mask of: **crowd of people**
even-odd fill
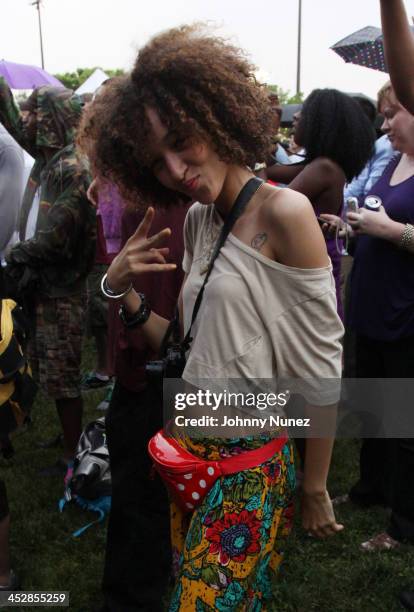
[[[350,502],[363,507],[382,505],[391,508],[389,526],[360,545],[365,552],[388,550],[414,540],[414,438],[385,439],[366,434],[361,443],[360,478],[347,495],[331,500],[327,488],[341,385],[317,393],[305,384],[301,389],[306,417],[323,421],[324,433],[292,441],[284,428],[268,425],[259,432],[245,427],[221,437],[212,429],[182,431],[163,416],[162,377],[182,378],[186,385],[214,384],[219,380],[337,380],[344,375],[363,379],[414,378],[414,114],[414,41],[401,0],[380,0],[386,56],[391,78],[378,93],[377,109],[370,99],[330,89],[315,89],[306,99],[292,126],[295,147],[287,150],[277,136],[282,111],[277,96],[256,81],[253,67],[241,50],[199,25],[175,28],[159,34],[141,49],[130,74],[108,80],[87,103],[66,88],[38,87],[18,109],[7,83],[0,77],[0,229],[2,319],[19,303],[26,317],[28,342],[16,335],[38,386],[54,401],[62,430],[63,456],[40,472],[39,477],[61,474],[69,483],[82,426],[82,391],[107,386],[108,396],[103,403],[112,482],[112,501],[108,524],[103,582],[104,612],[162,611],[168,596],[170,610],[266,610],[272,600],[272,583],[283,558],[284,542],[291,530],[295,495],[300,497],[303,529],[317,538],[333,536],[345,528],[335,520],[336,504]],[[10,518],[6,488],[0,478],[0,590],[18,589],[20,580],[10,567],[8,540]],[[86,330],[95,339],[96,363],[93,371],[81,376],[82,341]],[[23,411],[30,402],[21,382],[8,394]],[[345,247],[354,260],[345,288],[340,271]],[[33,166],[27,179],[22,147],[33,157]],[[400,601],[414,610],[414,592],[404,591]],[[381,205],[374,211],[363,205],[370,194]],[[0,430],[0,448],[5,448],[11,428]],[[374,131],[378,114],[382,116],[381,136]],[[197,406],[185,416],[197,417]]]

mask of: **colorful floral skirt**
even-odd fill
[[[284,541],[290,530],[293,514],[293,496],[295,484],[295,475],[292,446],[289,441],[281,451],[260,466],[220,478],[204,498],[202,505],[191,514],[184,515],[173,501],[171,507],[171,524],[174,570],[176,581],[168,612],[240,612],[257,612],[266,610],[266,603],[272,596],[272,580],[282,560]],[[224,440],[209,440],[207,444],[187,440],[186,447],[193,453],[206,459],[217,460],[232,451],[231,446],[223,445]],[[247,449],[258,445],[242,444]]]

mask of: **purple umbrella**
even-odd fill
[[[62,83],[57,79],[39,67],[15,63],[4,60],[0,60],[0,75],[4,77],[11,89],[33,89],[39,86],[45,85],[49,85],[57,87],[63,87]]]

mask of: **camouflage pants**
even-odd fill
[[[35,322],[35,332],[29,344],[28,351],[29,358],[35,380],[46,394],[52,399],[75,398],[80,396],[80,371],[84,316],[83,296],[79,295],[60,298],[44,298],[36,305]]]

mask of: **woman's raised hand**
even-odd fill
[[[116,292],[125,290],[133,279],[143,273],[171,271],[176,269],[176,264],[171,263],[167,263],[165,258],[169,252],[168,247],[162,246],[171,234],[171,230],[166,228],[148,238],[148,234],[151,228],[155,213],[154,208],[149,207],[146,212],[144,217],[134,234],[130,237],[121,251],[114,259],[108,270],[107,279],[108,284],[111,289]]]

